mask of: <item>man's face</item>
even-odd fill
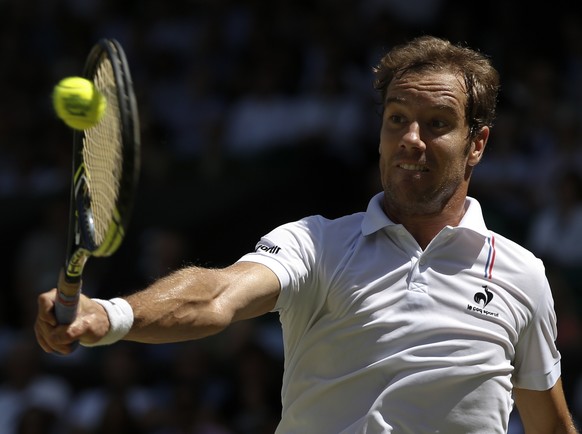
[[[406,215],[428,215],[439,213],[452,199],[465,197],[472,167],[480,160],[489,132],[488,128],[484,127],[476,138],[469,141],[468,134],[469,129],[465,114],[467,98],[464,84],[460,76],[447,72],[431,72],[424,73],[409,73],[391,82],[387,90],[380,139],[380,170],[382,184],[385,194],[387,212],[390,217],[397,220]]]

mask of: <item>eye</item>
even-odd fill
[[[386,117],[387,121],[388,122],[393,125],[400,125],[406,123],[406,117],[399,114],[392,114]]]
[[[448,125],[448,123],[442,120],[437,119],[433,119],[435,120],[430,121],[430,124],[431,128],[439,130],[439,129],[443,129],[447,127]]]
[[[384,112],[383,123],[383,129],[393,131],[397,131],[401,129],[408,121],[407,117],[399,110],[394,110],[394,106]]]

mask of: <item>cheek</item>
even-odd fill
[[[471,144],[459,138],[452,137],[448,140],[442,140],[434,143],[437,145],[434,147],[435,153],[438,152],[440,161],[443,162],[449,162],[445,164],[451,171],[459,171],[461,167],[463,171],[468,163],[470,156]]]
[[[450,163],[445,167],[448,173],[450,178],[461,179],[466,177],[466,174],[469,167],[468,161],[468,157],[464,155],[451,155],[449,158]]]
[[[383,186],[387,185],[386,184],[387,177],[389,176],[389,166],[385,153],[386,152],[382,153],[382,148],[380,148],[380,156],[378,162],[379,174],[382,187]]]
[[[385,121],[383,120],[380,126],[379,133],[380,144],[386,144],[391,142],[395,140],[397,133],[394,129],[395,128],[390,128],[389,124]]]
[[[388,154],[393,153],[395,149],[397,149],[400,141],[400,137],[396,134],[388,132],[382,130],[379,136],[379,143],[378,150],[380,154]]]
[[[386,138],[385,135],[381,134],[380,139],[378,147],[378,151],[380,155],[381,156],[385,155],[389,153],[390,153],[390,148],[389,143]]]

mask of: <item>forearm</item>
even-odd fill
[[[579,434],[575,426],[567,405],[563,391],[561,378],[559,378],[555,385],[550,389],[543,391],[539,391],[515,388],[514,392],[515,401],[524,427],[525,434]]]
[[[576,427],[570,414],[566,415],[565,415],[559,423],[555,430],[555,434],[578,434],[579,432]]]
[[[35,325],[35,332],[39,343],[46,352],[56,352],[67,354],[73,350],[72,343],[78,341],[85,346],[108,345],[121,339],[147,343],[166,343],[197,339],[217,333],[233,322],[259,316],[274,308],[280,289],[279,279],[270,269],[260,264],[249,262],[240,262],[226,268],[213,270],[191,267],[180,270],[156,282],[144,290],[120,299],[102,300],[92,299],[81,293],[76,320],[66,327],[59,325],[54,314],[56,289],[40,294],[38,300],[38,313]]]
[[[214,334],[222,330],[230,324],[233,314],[221,298],[228,285],[228,281],[223,273],[218,270],[213,270],[190,267],[175,272],[153,284],[145,290],[126,297],[133,310],[134,318],[133,326],[124,339],[133,341],[149,343],[165,343],[196,339]]]

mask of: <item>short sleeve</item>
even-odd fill
[[[541,273],[540,279],[543,283],[543,290],[537,302],[537,308],[530,322],[520,335],[516,350],[514,363],[515,369],[512,381],[515,387],[533,390],[547,390],[555,384],[561,373],[560,354],[556,346],[557,332],[557,321],[551,289],[545,275]]]
[[[287,309],[293,294],[298,292],[312,276],[315,251],[313,224],[317,217],[309,217],[298,221],[280,226],[261,238],[255,247],[255,251],[247,254],[240,258],[239,262],[245,261],[261,263],[273,271],[279,279],[281,286],[281,292],[274,310],[279,311]]]

